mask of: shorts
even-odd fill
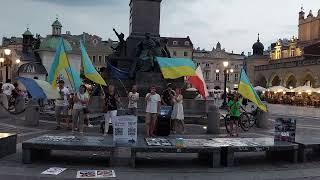
[[[149,113],[147,112],[146,114],[145,123],[148,124],[152,121],[155,122],[157,121],[157,118],[158,114],[156,113]]]
[[[240,119],[240,117],[236,116],[230,116],[230,121],[239,121]]]

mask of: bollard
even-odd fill
[[[217,106],[213,105],[209,105],[208,110],[208,120],[207,133],[210,134],[220,134],[220,114],[218,109]]]
[[[256,116],[257,122],[257,126],[258,128],[267,129],[269,128],[269,120],[268,122],[269,116],[269,112],[263,112],[265,111],[258,110],[258,112]]]
[[[25,125],[30,126],[38,126],[39,124],[40,113],[40,109],[37,101],[33,99],[31,100],[30,100],[26,109],[25,116]]]
[[[23,111],[25,108],[25,100],[23,96],[19,96],[16,98],[15,105],[15,112],[19,113]]]

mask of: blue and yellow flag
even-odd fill
[[[257,105],[257,107],[264,111],[265,112],[267,112],[267,108],[265,104],[262,103],[260,99],[250,82],[244,70],[242,68],[241,72],[239,85],[238,88],[239,95],[240,93],[244,98],[248,99],[253,102],[253,103]]]
[[[80,45],[82,61],[84,73],[85,77],[94,82],[98,84],[106,86],[106,83],[99,73],[97,72],[95,68],[91,62],[91,61],[83,44],[81,40],[80,42]]]
[[[74,85],[75,90],[78,91],[79,91],[80,87],[82,83],[80,76],[80,74],[71,66],[70,66],[66,68],[67,75],[69,80],[71,81],[70,84],[71,82],[73,87]]]
[[[191,59],[185,58],[172,58],[156,57],[156,59],[159,65],[164,78],[167,79],[175,79],[186,76],[196,76],[195,65]]]
[[[59,45],[56,50],[54,59],[52,63],[48,77],[48,82],[53,86],[51,87],[55,88],[57,84],[57,80],[58,76],[61,71],[66,69],[69,65],[65,48],[63,40],[63,38],[60,38]]]

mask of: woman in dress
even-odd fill
[[[177,133],[176,132],[180,133],[184,133],[185,129],[184,122],[184,118],[183,101],[183,97],[181,93],[181,89],[180,88],[176,88],[175,93],[174,97],[173,95],[172,97],[174,104],[172,114],[171,116],[173,128],[173,133]]]

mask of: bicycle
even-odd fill
[[[246,114],[246,115],[249,119],[248,118],[248,122],[243,122],[244,124],[248,124],[248,127],[246,128],[250,128],[257,124],[257,118],[256,118],[259,111],[258,108],[257,108],[254,109],[254,106],[252,104],[251,109],[253,109],[251,112],[249,112],[244,108],[241,106],[241,109],[244,111],[241,113],[245,114]]]
[[[247,114],[243,113],[241,113],[239,120],[238,127],[239,127],[244,131],[248,131],[250,128],[250,126],[246,124],[251,121],[250,120]],[[229,133],[229,135],[231,131],[230,130],[231,125],[230,114],[226,114],[226,116],[220,115],[223,117],[227,133]]]

